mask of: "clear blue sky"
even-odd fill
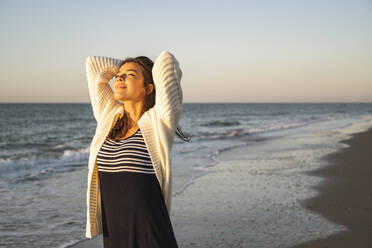
[[[342,0],[326,1],[322,0],[302,1],[130,1],[73,1],[41,0],[23,1],[0,0],[0,71],[1,75],[0,102],[89,102],[89,98],[85,72],[85,58],[90,55],[110,56],[123,59],[128,56],[146,55],[154,60],[164,49],[172,52],[179,61],[183,72],[182,85],[185,102],[299,102],[372,101],[372,1]]]

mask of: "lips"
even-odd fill
[[[116,88],[119,89],[124,89],[128,87],[124,85],[123,85],[117,85]]]

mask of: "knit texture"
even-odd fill
[[[171,159],[170,154],[173,144],[175,131],[181,116],[183,99],[182,89],[180,83],[182,72],[179,66],[179,63],[172,53],[164,50],[155,61],[152,71],[156,91],[155,102],[155,106],[144,113],[136,123],[140,128],[154,168],[167,208],[169,215],[171,210],[172,184],[172,180]],[[109,84],[109,82],[118,71],[119,67],[123,60],[108,57],[96,56],[89,56],[86,60],[86,64],[87,78],[90,98],[94,117],[97,122],[97,125],[93,139],[90,146],[88,178],[87,182],[87,206],[86,237],[91,238],[102,233],[101,196],[97,164],[96,160],[98,152],[106,139],[110,131],[118,118],[123,115],[123,105],[116,100]]]

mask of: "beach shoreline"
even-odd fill
[[[171,218],[177,241],[180,247],[351,247],[350,243],[340,244],[334,242],[334,237],[351,240],[353,247],[368,247],[363,239],[359,240],[361,245],[355,246],[359,242],[353,237],[359,237],[348,230],[349,224],[336,218],[329,218],[327,214],[332,213],[336,206],[326,208],[322,207],[329,200],[336,201],[342,199],[343,195],[341,191],[335,194],[333,198],[324,194],[332,192],[334,185],[341,186],[338,179],[332,179],[338,175],[340,161],[348,159],[353,161],[358,155],[363,163],[359,163],[353,175],[358,176],[372,159],[367,156],[368,142],[372,140],[372,127],[367,131],[362,131],[355,133],[340,142],[351,146],[333,152],[321,157],[325,165],[311,165],[318,169],[279,168],[271,168],[284,163],[289,163],[286,159],[291,153],[286,154],[285,150],[276,152],[280,157],[268,161],[276,163],[268,168],[260,166],[252,171],[253,156],[260,150],[272,153],[270,149],[294,139],[293,135],[286,140],[278,139],[265,141],[254,147],[250,146],[233,149],[220,155],[226,159],[213,166],[208,168],[209,172],[198,178],[181,193],[173,198]],[[100,235],[92,239],[85,240],[69,247],[79,248],[94,247],[103,247],[102,236]],[[367,226],[367,221],[361,226],[358,221],[350,221],[354,223],[353,230],[357,231]],[[292,183],[288,183],[284,178],[296,176]],[[310,192],[314,197],[303,197]],[[343,212],[353,212],[354,206],[348,207],[352,209]],[[360,214],[364,212],[359,209],[356,213]],[[305,153],[298,157],[302,162],[302,157]],[[308,138],[300,135],[300,139]],[[304,179],[311,181],[305,182]]]
[[[331,221],[346,226],[348,230],[335,234],[323,239],[319,239],[304,243],[293,247],[294,248],[339,247],[337,248],[350,247],[362,248],[372,247],[372,177],[372,158],[371,154],[372,134],[372,127],[369,130],[355,134],[349,139],[340,142],[349,146],[341,150],[327,155],[323,158],[328,162],[327,166],[315,170],[309,173],[311,175],[321,177],[326,180],[315,188],[320,192],[317,196],[304,201],[304,207],[310,211],[320,214]]]

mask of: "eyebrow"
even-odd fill
[[[133,69],[128,69],[127,72],[130,71],[135,71],[133,72],[137,73],[137,71]],[[120,72],[119,70],[118,74]]]

